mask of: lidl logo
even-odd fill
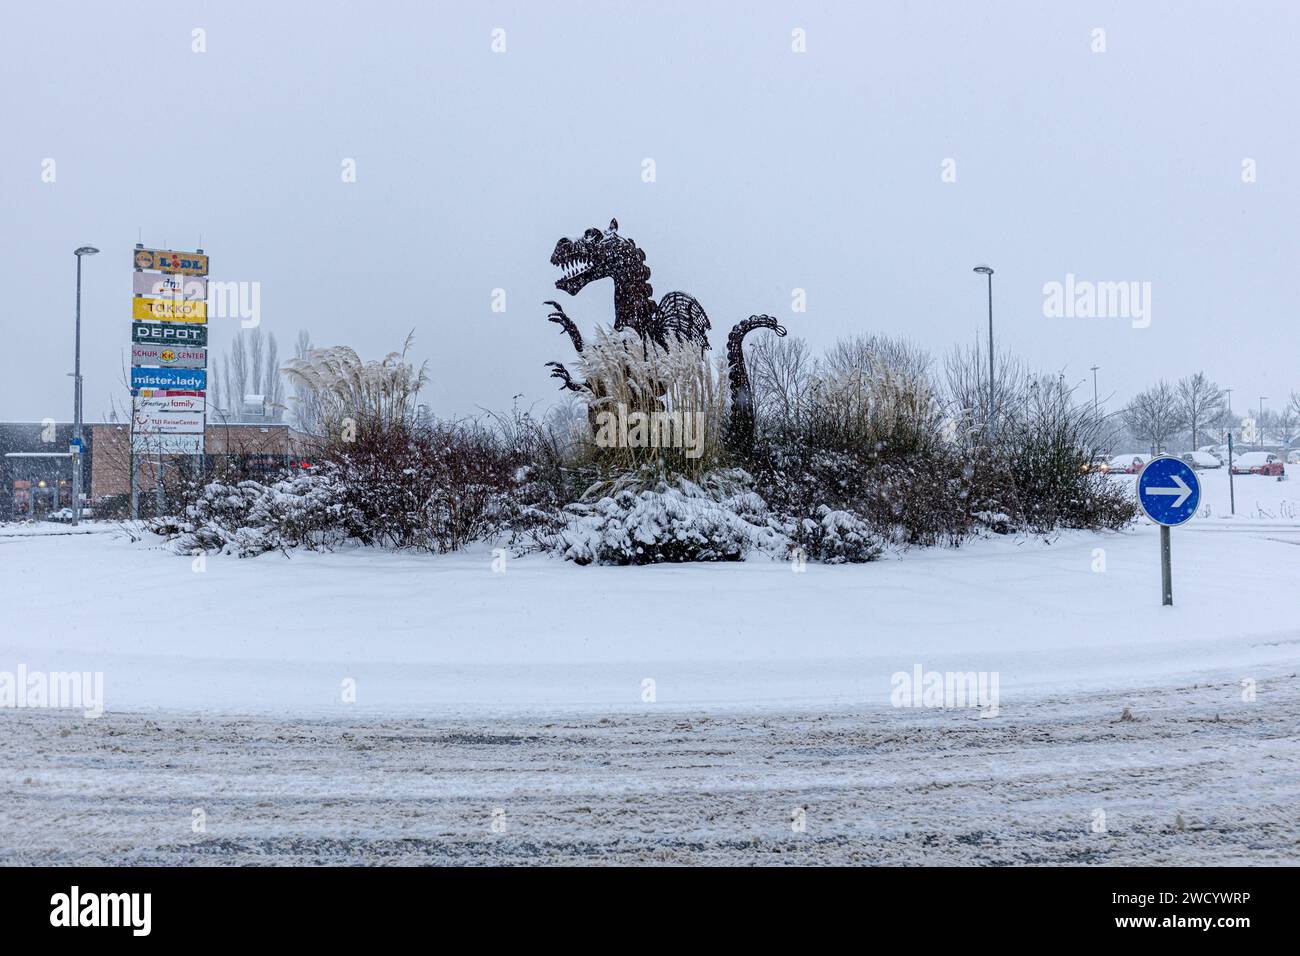
[[[137,249],[134,255],[134,264],[137,269],[150,270],[199,276],[208,275],[208,256],[202,253],[180,252],[165,250]]]

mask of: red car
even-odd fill
[[[1232,469],[1233,475],[1253,474],[1276,477],[1284,474],[1285,467],[1275,454],[1263,452],[1251,452],[1234,458]]]
[[[1111,474],[1138,474],[1151,457],[1143,454],[1125,454],[1113,457],[1102,470]]]

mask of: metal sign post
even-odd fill
[[[1162,574],[1162,606],[1173,606],[1170,527],[1185,523],[1195,514],[1200,498],[1200,484],[1194,470],[1180,459],[1170,456],[1162,456],[1153,459],[1144,466],[1138,476],[1136,491],[1139,508],[1154,522],[1160,525],[1161,566]]]
[[[1233,477],[1233,437],[1231,431],[1228,434],[1228,466],[1230,493],[1230,506],[1231,514],[1235,517],[1235,491]]]
[[[133,398],[131,448],[132,463],[131,502],[133,518],[138,518],[139,483],[136,469],[142,460],[154,464],[154,513],[160,516],[165,509],[164,456],[191,457],[190,469],[201,478],[206,429],[207,303],[209,258],[201,248],[194,252],[147,249],[138,243],[133,254],[132,343],[130,383]],[[184,465],[173,461],[174,477],[183,481]],[[146,436],[138,448],[137,436]]]
[[[138,463],[134,448],[134,442],[132,438],[130,456],[130,514],[133,521],[139,519],[139,500],[138,477],[137,473]]]
[[[1162,606],[1172,606],[1173,602],[1172,591],[1171,547],[1170,526],[1160,525],[1161,550],[1162,586]]]

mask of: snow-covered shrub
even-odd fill
[[[153,519],[151,529],[170,538],[176,553],[217,551],[242,557],[295,547],[314,549],[330,547],[344,538],[342,487],[331,473],[303,473],[266,485],[250,480],[229,484],[219,481],[208,484],[185,510],[184,516]]]
[[[639,490],[625,489],[591,503],[575,503],[564,509],[565,524],[552,541],[552,549],[579,564],[635,565],[666,562],[742,560],[751,550],[760,549],[782,554],[789,549],[788,540],[766,521],[766,506],[758,496],[742,490],[728,495],[723,489],[724,482],[694,483],[678,477],[673,484],[663,480],[654,488]]]
[[[873,446],[857,454],[819,448],[807,440],[789,439],[783,442],[765,442],[756,449],[753,464],[756,488],[777,516],[802,528],[807,521],[820,522],[824,511],[850,513],[871,530],[877,542],[910,545],[958,544],[970,531],[973,523],[968,506],[968,471],[939,445],[887,456]],[[814,549],[805,547],[811,557]]]
[[[284,369],[302,396],[309,398],[324,425],[317,457],[331,465],[342,489],[344,530],[362,543],[443,552],[457,550],[469,542],[498,532],[521,510],[516,499],[521,485],[528,481],[529,448],[515,440],[532,432],[530,421],[516,411],[514,418],[498,417],[495,428],[476,421],[440,421],[424,415],[416,400],[428,377],[425,366],[415,367],[406,360],[413,341],[409,335],[401,352],[393,352],[380,361],[363,361],[351,348],[310,349]]]
[[[490,429],[476,422],[430,422],[416,425],[398,421],[379,427],[359,427],[351,442],[334,442],[324,453],[342,487],[346,531],[362,543],[443,552],[453,551],[503,529],[512,512],[515,495],[525,474],[526,462]]]
[[[807,559],[827,564],[862,563],[877,559],[885,550],[880,536],[858,515],[849,511],[831,509],[824,505],[819,505],[812,516],[791,520],[782,527],[794,547],[800,548]]]

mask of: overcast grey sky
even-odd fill
[[[976,262],[993,264],[996,336],[1033,364],[1083,382],[1092,363],[1118,402],[1154,379],[1202,370],[1234,392],[1233,409],[1300,389],[1295,266],[1300,249],[1300,3],[574,3],[6,3],[0,37],[0,265],[5,343],[0,352],[0,420],[70,417],[75,246],[90,242],[104,251],[85,264],[83,353],[87,418],[99,419],[116,392],[129,336],[132,244],[209,251],[214,279],[261,282],[263,323],[287,354],[298,329],[378,358],[415,328],[417,359],[429,358],[432,383],[424,400],[444,415],[558,396],[544,363],[574,357],[541,301],[559,297],[584,330],[612,319],[611,284],[591,285],[574,300],[557,292],[548,258],[556,240],[612,218],[648,252],[655,292],[693,292],[711,315],[716,350],[736,319],[767,311],[820,349],[850,332],[903,334],[938,352],[984,333],[986,301]],[[1044,318],[1042,285],[1070,274],[1086,280],[1151,282],[1151,325],[1141,329],[1125,318]],[[214,321],[211,346],[224,351],[235,323]],[[807,313],[791,314],[791,289],[806,289]],[[191,52],[193,29],[206,29],[207,53]],[[343,159],[356,159],[357,182],[341,182]],[[506,53],[491,52],[492,29],[505,29]],[[490,311],[495,287],[506,289],[507,311]],[[657,182],[641,182],[643,159],[655,160]],[[806,30],[806,54],[791,51],[794,29]],[[1242,182],[1242,160],[1256,161],[1257,182]],[[41,182],[44,159],[55,159],[56,181]],[[1093,52],[1095,27],[1105,30],[1105,53]],[[955,160],[956,182],[941,177],[947,158]]]

